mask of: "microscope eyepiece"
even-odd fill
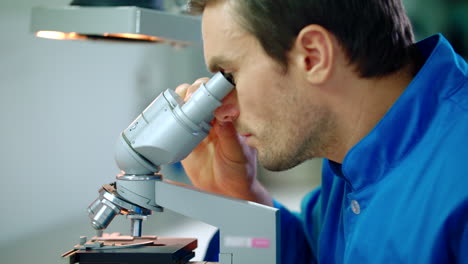
[[[231,73],[227,73],[221,72],[222,74],[226,79],[227,80],[233,85],[235,86],[235,83],[233,75]]]

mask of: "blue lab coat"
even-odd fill
[[[276,202],[274,206],[281,209],[282,243],[282,264],[315,263],[354,263],[358,264],[399,263],[463,263],[468,264],[468,67],[466,61],[455,53],[446,39],[439,34],[417,43],[425,62],[423,66],[407,88],[373,130],[348,152],[342,164],[324,160],[321,187],[308,194],[303,201],[301,214],[294,214]]]

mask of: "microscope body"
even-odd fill
[[[110,185],[104,185],[100,190],[100,196],[88,208],[92,225],[97,230],[104,230],[117,214],[127,215],[131,222],[132,236],[141,237],[143,220],[153,211],[161,212],[166,208],[220,228],[220,264],[255,264],[259,263],[272,264],[280,264],[280,250],[279,213],[277,209],[254,203],[208,193],[190,186],[165,181],[159,173],[161,165],[172,164],[185,158],[209,133],[214,110],[221,105],[221,101],[234,87],[228,76],[218,73],[200,87],[186,103],[173,90],[167,90],[158,96],[129,127],[121,133],[116,146],[116,161],[122,173],[117,175],[116,182]]]

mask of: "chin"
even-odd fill
[[[272,157],[267,157],[259,154],[259,155],[258,159],[260,164],[266,169],[270,171],[278,172],[287,170],[292,168],[302,163],[303,162],[298,160],[292,159],[284,159],[284,155],[282,159],[277,156],[277,158],[276,159]]]

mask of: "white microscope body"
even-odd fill
[[[220,229],[220,247],[219,264],[280,264],[280,250],[279,213],[277,209],[251,202],[239,200],[209,193],[191,187],[164,181],[159,173],[161,165],[172,164],[183,159],[207,136],[211,127],[210,123],[213,119],[213,111],[221,105],[221,101],[234,87],[229,75],[217,73],[210,81],[200,87],[186,103],[173,90],[167,90],[156,98],[119,137],[116,149],[116,161],[122,173],[117,176],[115,184],[105,185],[100,189],[100,197],[90,205],[88,209],[93,227],[98,230],[104,230],[117,214],[125,214],[131,220],[133,237],[141,236],[142,220],[153,211],[161,211],[166,208],[181,214],[203,221]]]

